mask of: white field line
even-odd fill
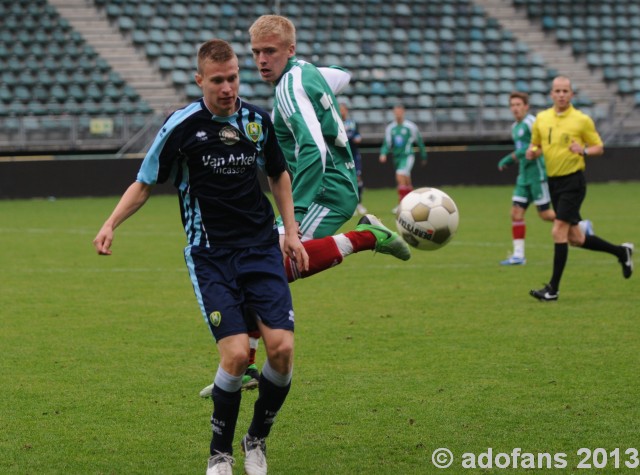
[[[0,233],[34,234],[35,235],[42,234],[55,235],[53,234],[87,235],[96,235],[100,228],[91,229],[85,228],[6,228],[0,227]],[[163,231],[135,231],[119,229],[115,232],[119,235],[137,235],[146,236],[151,235],[174,236],[179,236],[184,235],[184,232],[180,230],[167,232]]]

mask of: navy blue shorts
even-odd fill
[[[586,195],[586,181],[582,170],[565,176],[548,178],[550,195],[557,219],[574,225],[579,223],[582,219],[580,213],[581,205]]]
[[[190,275],[197,300],[204,318],[217,342],[227,336],[249,332],[244,316],[257,315],[264,324],[273,329],[294,330],[294,316],[291,295],[284,268],[282,254],[278,243],[270,245],[245,249],[214,249],[197,246],[186,246],[185,251],[185,259]]]

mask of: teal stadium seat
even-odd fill
[[[369,107],[372,109],[385,109],[386,107],[386,103],[383,97],[379,96],[375,95],[377,96],[370,96],[368,100],[369,102]]]
[[[80,33],[72,29],[68,21],[58,15],[55,8],[43,1],[32,2],[20,1],[12,3],[10,10],[12,14],[5,17],[2,32],[0,36],[0,61],[4,56],[6,50],[8,60],[3,65],[3,91],[12,95],[13,102],[12,113],[34,115],[57,114],[69,113],[64,105],[80,104],[91,96],[98,101],[109,100],[105,86],[107,82],[105,75],[111,68],[85,41]],[[9,73],[20,67],[21,81],[14,87]],[[125,10],[115,3],[108,11],[115,15]],[[20,101],[28,102],[28,107],[21,108],[14,104]],[[17,58],[26,58],[23,62]]]

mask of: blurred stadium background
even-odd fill
[[[346,92],[353,116],[371,150],[379,145],[393,105],[401,101],[407,108],[407,118],[417,122],[429,147],[509,144],[512,117],[507,104],[511,90],[529,91],[533,113],[549,106],[548,91],[551,79],[558,74],[569,75],[577,92],[574,104],[592,116],[608,148],[622,147],[625,161],[623,178],[640,179],[637,150],[640,140],[640,4],[635,0],[351,0],[347,2],[335,0],[235,0],[231,2],[199,0],[0,0],[0,197],[15,197],[6,183],[17,183],[6,163],[47,160],[140,157],[169,111],[201,96],[193,80],[195,54],[200,43],[215,36],[231,42],[241,62],[241,97],[270,109],[272,89],[258,78],[248,44],[248,27],[261,14],[278,13],[291,17],[298,29],[297,55],[318,65],[338,64],[349,69],[354,77]],[[22,173],[36,173],[33,162]],[[41,168],[50,179],[54,170]]]

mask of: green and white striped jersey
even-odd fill
[[[386,126],[385,133],[385,137],[380,152],[383,155],[387,155],[390,151],[393,155],[394,160],[398,162],[403,160],[410,156],[414,155],[413,149],[414,145],[418,146],[421,159],[426,160],[427,158],[426,149],[417,125],[413,122],[405,119],[402,124],[398,124],[395,120]]]
[[[337,109],[337,102],[333,91],[319,70],[311,63],[292,57],[276,85],[274,105],[274,123],[277,137],[293,176],[292,186],[296,220],[301,221],[312,202],[318,203],[334,210],[347,218],[351,217],[358,201],[357,177],[354,163],[343,122]]]
[[[531,141],[532,132],[532,128],[535,118],[532,114],[527,114],[522,121],[513,123],[511,131],[513,141],[516,149],[511,153],[506,156],[499,162],[499,166],[504,166],[513,164],[516,160],[513,159],[512,153],[516,156],[517,161],[519,165],[519,170],[516,183],[519,185],[526,185],[543,181],[547,179],[544,157],[541,155],[537,160],[527,160],[525,156],[526,151]]]

